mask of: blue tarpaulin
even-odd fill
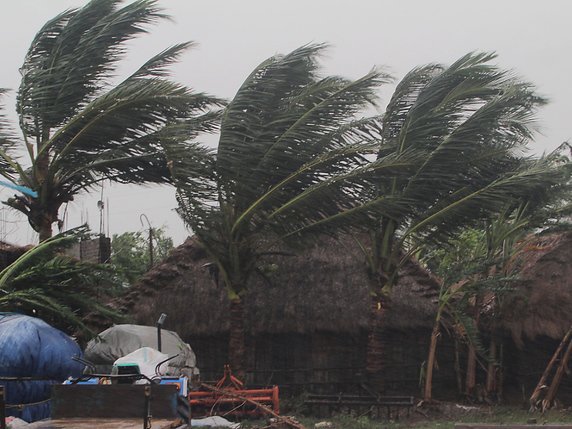
[[[69,336],[39,319],[19,314],[5,313],[0,313],[0,384],[5,386],[7,414],[30,422],[49,417],[49,400],[52,384],[60,383],[70,376],[80,376],[84,366],[72,360],[72,356],[81,356],[81,349]],[[10,380],[19,377],[24,380]]]

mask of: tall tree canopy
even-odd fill
[[[303,227],[351,207],[356,193],[355,188],[340,181],[338,186],[322,186],[323,181],[346,173],[366,163],[363,154],[376,148],[371,142],[377,135],[378,118],[357,119],[356,114],[375,103],[377,86],[389,79],[382,73],[374,71],[355,81],[335,76],[319,77],[317,58],[324,49],[323,45],[307,45],[288,54],[271,57],[254,69],[223,113],[218,149],[205,169],[208,173],[208,180],[197,186],[196,169],[187,170],[183,157],[174,157],[174,170],[178,179],[180,212],[184,220],[189,224],[211,256],[218,269],[218,277],[226,289],[231,303],[230,361],[237,372],[243,370],[244,336],[242,299],[248,287],[250,276],[257,271],[262,257],[277,250],[275,245],[285,238],[295,242],[304,238]],[[386,159],[383,165],[392,169],[392,159]]]
[[[167,257],[169,253],[173,248],[173,240],[165,235],[164,229],[162,228],[151,228],[148,235],[140,231],[136,232],[128,232],[113,235],[111,244],[112,250],[111,261],[117,270],[117,274],[122,280],[124,284],[131,285],[154,265],[160,262]],[[151,253],[153,258],[153,263],[151,263]]]
[[[373,178],[365,200],[382,202],[378,214],[362,224],[369,230],[370,239],[363,244],[371,280],[372,304],[367,366],[371,375],[382,370],[381,318],[389,305],[392,287],[398,281],[397,274],[400,266],[425,243],[445,243],[466,227],[495,216],[509,207],[515,208],[526,202],[529,208],[540,207],[560,188],[567,186],[570,168],[558,155],[534,159],[524,156],[532,139],[536,109],[546,101],[535,93],[533,86],[491,64],[494,55],[473,53],[463,57],[450,66],[428,65],[414,69],[399,83],[383,118],[378,158],[408,156],[412,152],[419,155],[418,161],[405,176],[384,175]],[[397,200],[402,202],[400,211],[383,212],[383,200]]]
[[[4,203],[27,215],[30,224],[43,240],[52,235],[52,224],[58,220],[58,212],[61,205],[73,200],[75,195],[92,187],[103,180],[134,184],[170,182],[171,178],[163,149],[164,145],[183,145],[187,153],[201,154],[200,146],[188,142],[200,132],[212,130],[219,114],[209,111],[220,102],[205,94],[194,92],[182,85],[169,80],[167,68],[191,43],[185,43],[173,46],[153,57],[126,79],[113,85],[118,63],[126,53],[126,42],[145,32],[148,25],[165,18],[154,0],[139,0],[122,7],[119,0],[92,0],[81,8],[65,11],[49,21],[42,27],[32,42],[21,69],[22,80],[17,95],[17,111],[23,139],[17,140],[7,131],[5,122],[0,118],[0,175],[12,182],[21,184],[39,193],[37,198],[24,194],[15,196]],[[22,146],[27,154],[28,166],[17,157]]]
[[[223,114],[218,150],[205,167],[209,179],[197,187],[197,170],[187,169],[183,159],[172,156],[179,189],[180,212],[212,256],[231,301],[231,363],[241,366],[244,343],[241,298],[247,289],[250,275],[257,270],[260,258],[274,250],[277,241],[299,242],[310,236],[354,228],[368,231],[370,238],[362,243],[370,275],[372,296],[371,327],[367,366],[370,374],[381,373],[381,318],[389,302],[390,291],[397,280],[398,267],[424,242],[445,242],[459,230],[506,209],[507,204],[519,205],[524,200],[543,201],[547,191],[565,184],[567,171],[554,157],[532,160],[523,155],[531,138],[535,109],[545,101],[536,95],[532,86],[491,64],[494,54],[468,54],[450,66],[428,65],[414,69],[399,83],[383,117],[356,118],[363,108],[375,102],[377,86],[389,78],[375,71],[355,81],[334,77],[319,78],[315,59],[324,47],[313,44],[265,61],[251,73]]]

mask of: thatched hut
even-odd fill
[[[277,383],[294,391],[306,390],[335,392],[352,390],[362,381],[367,334],[369,295],[362,253],[353,239],[339,241],[327,240],[301,254],[269,258],[261,268],[265,276],[255,275],[245,297],[247,340],[247,377],[251,384]],[[136,323],[153,324],[161,312],[168,313],[166,327],[179,333],[195,350],[203,379],[217,379],[226,363],[229,325],[229,304],[223,287],[219,285],[206,253],[193,239],[188,239],[161,264],[147,274],[121,302],[123,310],[134,316]],[[420,367],[425,358],[436,307],[437,281],[417,264],[411,260],[401,270],[399,284],[395,289],[385,325],[387,390],[392,391],[418,393]],[[451,383],[454,377],[443,372],[436,382],[437,389],[441,381]]]
[[[529,240],[514,260],[520,279],[516,285],[516,290],[505,298],[500,316],[500,327],[513,339],[513,346],[508,348],[505,358],[507,369],[507,380],[519,391],[529,394],[540,377],[551,356],[566,333],[572,325],[572,232],[556,234],[541,235]],[[561,391],[572,400],[572,379],[562,385]]]
[[[14,245],[0,240],[0,270],[5,268],[16,260],[32,247],[32,245],[24,246],[20,246]]]

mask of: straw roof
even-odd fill
[[[252,333],[309,333],[315,331],[328,331],[342,333],[355,333],[367,327],[368,319],[369,297],[365,267],[360,249],[352,239],[337,241],[328,238],[314,248],[297,255],[268,258],[265,264],[266,279],[254,274],[251,286],[243,299],[246,307],[246,330]],[[118,304],[122,310],[132,315],[138,323],[153,324],[161,312],[168,313],[168,328],[179,332],[183,338],[200,335],[219,335],[229,331],[229,303],[224,290],[215,280],[205,251],[192,239],[188,239],[161,264],[145,275]],[[436,309],[435,299],[438,289],[437,281],[412,260],[401,269],[399,285],[395,288],[385,326],[401,330],[431,327]]]
[[[28,250],[34,246],[30,245],[24,246],[20,246],[14,245],[0,240],[0,270],[6,267],[12,263],[21,256]]]
[[[518,268],[520,280],[517,285],[516,291],[507,297],[503,305],[503,313],[501,317],[501,327],[505,329],[510,333],[517,344],[521,345],[524,338],[533,340],[541,335],[560,340],[572,325],[572,232],[534,237],[529,241],[516,257],[515,262]]]

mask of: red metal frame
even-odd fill
[[[255,406],[239,398],[212,391],[197,391],[188,393],[191,406],[191,412],[193,416],[215,415],[230,415],[234,416],[249,415],[258,415],[263,414],[261,410]],[[224,370],[224,375],[215,385],[216,389],[228,391],[228,392],[251,400],[271,408],[274,413],[279,414],[279,390],[278,385],[268,389],[244,389],[244,383],[233,375],[229,365],[225,365]]]

